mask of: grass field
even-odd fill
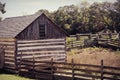
[[[109,49],[99,48],[95,47],[93,48],[92,46],[91,48],[77,49],[72,49],[72,50],[67,52],[67,61],[70,62],[71,62],[72,57],[73,58],[75,63],[79,63],[90,64],[94,64],[99,65],[102,59],[103,61],[104,59],[104,65],[109,66],[114,66],[119,67],[120,65],[120,61],[119,63],[120,59],[120,51],[113,51]]]
[[[30,80],[30,79],[22,77],[16,75],[4,74],[0,74],[0,80]]]

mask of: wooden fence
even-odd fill
[[[4,67],[6,70],[15,71],[16,66],[15,65],[15,59],[16,51],[15,53],[16,49],[16,40],[14,39],[5,39],[1,38],[0,41],[0,46],[4,51],[3,52],[5,53],[0,53],[0,55],[4,56],[4,60],[1,62],[4,63]]]
[[[32,40],[24,41],[26,40],[22,41],[17,41],[17,58],[18,62],[19,60],[22,55],[23,60],[24,58],[27,59],[25,58],[30,59],[34,58],[31,56],[33,56],[37,59],[42,61],[43,60],[50,60],[52,57],[54,60],[55,61],[63,61],[63,63],[66,59],[66,48],[65,39],[46,39],[44,40]]]
[[[69,41],[70,42],[66,44],[66,48],[68,49],[79,48],[83,48],[84,46],[84,42],[82,41],[71,41],[73,40]]]
[[[71,62],[72,63],[60,62],[54,62],[52,58],[51,61],[41,61],[35,60],[34,56],[33,55],[33,60],[23,59],[20,60],[18,70],[20,75],[21,75],[34,78],[34,79],[51,80],[97,80],[95,79],[100,80],[120,80],[120,67],[114,67],[106,66],[103,64],[103,60],[101,60],[101,64],[99,65],[83,64],[75,64],[73,58]]]
[[[113,46],[119,48],[120,48],[120,40],[118,39],[114,40],[116,39],[102,39],[102,38],[98,40],[98,44],[105,45]]]
[[[110,45],[115,47],[120,48],[120,39],[117,35],[119,34],[113,33],[109,34],[107,33],[104,33],[100,34],[81,34],[71,35],[70,38],[73,38],[74,36],[75,39],[68,42],[67,45],[67,49],[78,48],[83,48],[88,46],[88,47],[93,45],[97,43],[100,44]],[[81,38],[82,37],[84,37],[83,36],[88,38],[84,38],[82,41]],[[87,41],[87,45],[86,43]]]

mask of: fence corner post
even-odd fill
[[[104,76],[103,78],[103,68],[104,68],[103,64],[103,60],[101,60],[101,80],[103,80]]]

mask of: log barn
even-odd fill
[[[3,67],[4,69],[13,71],[16,69],[18,61],[19,61],[21,57],[27,59],[32,59],[34,55],[35,59],[44,60],[50,60],[52,57],[54,61],[65,61],[66,59],[66,51],[65,47],[66,45],[65,40],[66,42],[66,36],[68,36],[68,34],[61,28],[51,20],[43,13],[40,14],[36,14],[24,16],[14,17],[4,19],[1,23],[0,21],[0,45],[1,49],[4,49],[4,55],[2,50],[0,54],[1,55],[0,58],[2,62],[0,64],[4,65]]]

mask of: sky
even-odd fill
[[[83,0],[0,0],[0,2],[5,3],[6,3],[6,4],[5,8],[6,12],[5,14],[1,14],[0,12],[0,17],[4,18],[11,17],[26,15],[33,14],[39,10],[42,9],[46,9],[50,11],[50,12],[53,11],[57,10],[58,8],[66,5],[77,4],[81,2],[81,1],[85,1]],[[110,2],[114,2],[117,0],[86,0],[91,3],[96,2],[102,2],[106,1]]]

